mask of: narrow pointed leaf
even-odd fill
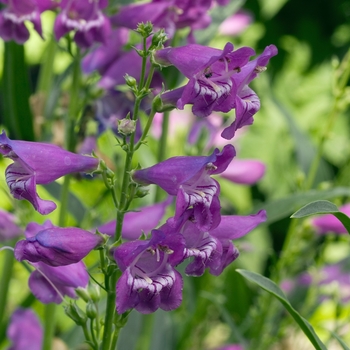
[[[335,216],[344,226],[350,235],[350,219],[347,215],[343,213],[338,210],[337,206],[330,202],[325,200],[320,200],[307,204],[292,215],[291,218],[301,218],[306,217],[311,215],[326,214],[331,214]]]
[[[350,350],[350,349],[345,343],[338,335],[333,332],[331,332],[332,336],[336,339],[344,350]]]
[[[317,335],[310,323],[299,314],[292,306],[282,291],[274,282],[267,278],[261,275],[247,270],[237,269],[236,271],[248,280],[255,283],[268,292],[276,297],[290,314],[298,324],[301,329],[308,338],[313,345],[317,350],[327,350],[326,346],[322,342]]]

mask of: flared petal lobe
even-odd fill
[[[6,180],[12,195],[17,199],[25,199],[31,202],[35,209],[42,214],[47,214],[53,211],[56,207],[55,203],[41,199],[36,192],[36,184],[47,184],[65,175],[76,172],[91,172],[97,168],[99,161],[97,158],[73,153],[62,149],[55,145],[43,143],[11,140],[7,137],[5,131],[0,136],[0,154],[11,159],[15,162],[7,167],[6,172]]]
[[[166,235],[162,231],[156,230],[152,230],[152,238],[148,241],[136,241],[125,243],[118,247],[114,253],[114,257],[119,267],[123,273],[116,286],[117,296],[117,310],[120,314],[130,309],[134,308],[138,311],[145,314],[154,312],[159,308],[169,311],[178,307],[182,300],[182,288],[183,284],[181,275],[173,268],[183,260],[184,246],[183,237],[179,234]]]

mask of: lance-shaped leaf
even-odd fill
[[[306,217],[311,215],[322,214],[331,214],[335,216],[344,226],[350,235],[350,218],[345,214],[339,211],[338,207],[331,202],[324,200],[319,201],[311,202],[300,209],[291,216],[291,218],[301,218]]]
[[[308,338],[313,345],[317,350],[327,350],[326,346],[322,342],[317,335],[310,323],[305,319],[295,310],[286,297],[282,291],[274,282],[267,278],[261,275],[247,270],[237,269],[236,271],[248,280],[255,283],[268,292],[277,298],[298,324],[301,329]]]

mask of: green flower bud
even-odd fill
[[[65,311],[66,315],[72,319],[77,325],[81,326],[85,324],[87,320],[87,316],[86,315],[75,303],[70,303],[66,308],[65,306]]]
[[[97,310],[96,305],[92,302],[91,301],[89,302],[88,303],[86,307],[86,313],[87,317],[91,319],[95,319],[97,315]]]
[[[90,285],[88,289],[90,297],[92,301],[97,302],[100,300],[100,287],[96,284],[92,284],[94,285]]]
[[[80,297],[86,302],[87,302],[91,299],[90,298],[88,291],[85,288],[79,287],[76,289],[75,290],[76,294]]]
[[[136,126],[136,121],[129,119],[125,118],[123,119],[118,121],[118,131],[124,135],[128,135],[134,132],[135,132]]]

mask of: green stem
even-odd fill
[[[45,312],[44,317],[45,321],[44,328],[44,335],[42,347],[42,350],[51,350],[52,348],[52,340],[54,335],[55,323],[56,304],[52,303],[45,305]]]
[[[86,323],[85,323],[80,327],[82,327],[86,341],[89,341],[87,342],[91,343],[91,336],[87,327]]]
[[[170,113],[168,112],[164,112],[163,115],[162,132],[158,147],[158,152],[157,159],[159,163],[165,159],[166,150],[167,140],[169,125],[169,117]],[[161,198],[162,192],[161,188],[157,185],[155,197],[155,202],[159,201]]]
[[[143,133],[141,137],[137,143],[134,149],[135,151],[139,149],[139,148],[142,144],[146,138],[148,134],[150,128],[152,124],[154,117],[156,113],[156,111],[153,107],[151,111],[151,112],[148,118],[147,123],[144,129]]]
[[[118,271],[115,271],[110,277],[106,276],[106,285],[108,292],[107,297],[106,312],[105,317],[103,337],[101,350],[111,350],[111,342],[114,330],[113,328],[115,314],[116,294],[116,288],[115,288],[119,275]]]

